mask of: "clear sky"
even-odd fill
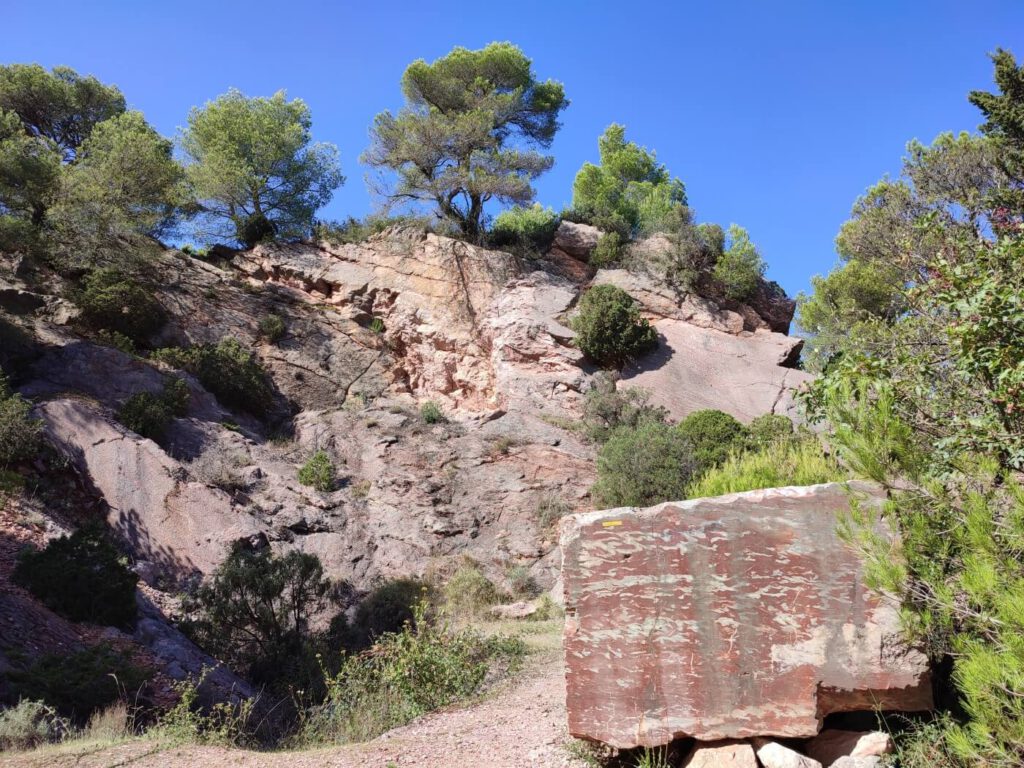
[[[1024,0],[877,0],[646,2],[642,0],[495,3],[440,0],[369,2],[138,0],[0,0],[0,63],[64,64],[120,86],[132,107],[140,109],[160,132],[174,135],[190,109],[234,86],[251,95],[268,95],[281,87],[311,105],[316,138],[338,144],[348,181],[322,215],[325,219],[364,214],[373,207],[357,157],[368,143],[367,129],[377,111],[401,107],[399,80],[406,65],[416,58],[435,59],[457,45],[475,49],[495,40],[513,41],[533,59],[537,76],[563,81],[570,104],[552,149],[556,167],[538,182],[538,200],[557,209],[570,202],[572,178],[583,161],[597,159],[596,137],[613,121],[627,125],[627,137],[657,151],[659,159],[684,180],[698,220],[745,225],[769,262],[769,274],[793,294],[807,287],[810,275],[827,271],[835,261],[833,238],[856,196],[884,174],[897,172],[905,143],[913,137],[929,142],[941,130],[975,130],[981,119],[965,99],[969,89],[992,88],[992,69],[986,54],[1001,45],[1024,58]]]

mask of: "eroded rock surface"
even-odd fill
[[[574,515],[563,520],[561,531],[566,617],[567,698],[570,733],[621,747],[656,746],[685,735],[704,740],[757,736],[808,737],[817,734],[823,717],[832,712],[872,708],[913,711],[931,708],[928,666],[924,655],[903,645],[896,607],[881,600],[863,586],[861,560],[837,537],[835,516],[849,507],[851,491],[866,504],[881,503],[880,492],[869,484],[855,483],[764,490],[637,509],[626,508]]]

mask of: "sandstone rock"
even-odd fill
[[[676,319],[665,319],[654,323],[660,342],[656,349],[625,368],[618,386],[643,388],[651,392],[651,403],[665,407],[674,419],[679,420],[695,410],[710,408],[726,411],[744,422],[770,412],[797,418],[793,392],[814,377],[808,373],[779,365],[789,359],[802,340],[766,331],[737,335],[700,327]]]
[[[877,756],[854,757],[850,756],[843,756],[834,761],[829,768],[881,768],[882,764],[882,758]]]
[[[806,744],[805,751],[828,768],[842,757],[847,756],[858,758],[878,756],[889,754],[893,748],[891,737],[887,733],[879,731],[869,732],[861,732],[836,729],[825,729]]]
[[[567,703],[570,734],[622,747],[663,745],[682,735],[707,740],[768,735],[799,738],[814,737],[827,713],[863,709],[867,700],[880,709],[923,710],[932,706],[927,657],[903,645],[896,607],[863,586],[861,561],[836,534],[836,515],[848,508],[851,490],[867,504],[881,503],[881,492],[867,483],[852,483],[762,490],[636,509],[626,508],[568,516],[561,524],[566,620]]]
[[[601,234],[600,230],[590,225],[562,220],[555,233],[554,246],[571,256],[580,260],[587,261],[591,253],[596,246]]]
[[[501,619],[523,619],[535,614],[538,609],[536,602],[532,601],[521,601],[509,604],[493,606],[490,610],[491,614],[496,618]]]
[[[822,768],[821,763],[777,742],[762,738],[754,738],[752,742],[756,751],[757,759],[764,768]]]
[[[696,743],[683,763],[684,768],[759,768],[753,747],[747,742],[743,741],[717,741],[719,742]]]

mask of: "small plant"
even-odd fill
[[[80,290],[75,299],[82,311],[83,320],[98,330],[103,329],[119,333],[136,343],[144,342],[164,324],[164,310],[139,280],[113,268],[102,268],[93,271],[84,278]]]
[[[124,426],[142,436],[157,441],[163,437],[173,418],[187,413],[191,396],[187,384],[179,377],[171,377],[166,383],[162,394],[156,395],[149,392],[142,392],[134,394],[125,401],[118,413],[118,419]]]
[[[173,683],[172,686],[178,696],[178,703],[160,717],[151,734],[172,743],[214,745],[227,747],[247,745],[252,737],[250,725],[255,703],[253,699],[247,699],[236,705],[229,702],[219,702],[204,711],[199,702],[199,688],[210,671],[205,668],[198,680],[189,680]]]
[[[279,315],[271,313],[265,316],[258,322],[258,328],[261,336],[271,343],[275,343],[283,337],[286,330],[286,326],[284,321]]]
[[[137,612],[135,590],[138,577],[128,568],[120,554],[108,540],[99,525],[92,525],[67,536],[51,540],[44,549],[37,551],[28,550],[20,555],[12,575],[13,580],[30,591],[52,610],[73,621],[83,621],[110,626],[129,627],[134,624]]]
[[[729,414],[713,409],[707,409],[692,412],[678,424],[676,429],[690,441],[694,457],[701,472],[720,465],[732,454],[745,450],[750,443],[750,432],[743,424]]]
[[[431,593],[428,586],[419,580],[410,578],[400,578],[383,583],[364,598],[357,608],[351,629],[353,643],[358,647],[364,647],[370,644],[381,635],[400,631],[405,624],[415,620],[415,606]]]
[[[421,406],[420,410],[420,414],[423,420],[429,424],[441,423],[444,419],[443,413],[435,401],[428,401]]]
[[[29,750],[44,744],[59,742],[68,736],[71,731],[71,723],[65,718],[61,717],[54,708],[42,702],[22,699],[16,705],[0,711],[0,752]]]
[[[641,317],[639,308],[633,298],[623,290],[613,285],[597,285],[588,290],[580,301],[578,314],[572,319],[572,326],[576,333],[576,344],[589,357],[602,366],[619,368],[628,361],[648,351],[657,345],[657,335],[646,319]]]
[[[11,393],[5,376],[0,371],[0,470],[13,462],[30,459],[37,454],[41,446],[42,421],[31,416],[31,404],[20,395]]]
[[[371,321],[369,325],[369,329],[373,332],[377,334],[383,334],[385,330],[385,325],[383,319],[375,316]]]
[[[602,233],[599,238],[597,244],[591,254],[589,260],[590,265],[598,269],[607,268],[618,262],[622,256],[623,246],[622,236],[617,232]]]
[[[551,244],[560,221],[559,215],[549,208],[545,209],[537,203],[530,207],[514,207],[501,212],[494,220],[490,236],[491,243],[499,247],[520,245],[543,251]]]
[[[355,499],[364,499],[368,497],[373,484],[368,480],[363,480],[356,483],[352,486],[352,494]]]
[[[570,513],[571,509],[565,501],[557,496],[551,495],[546,495],[539,500],[536,515],[538,528],[543,531],[551,528],[557,525],[561,518]]]
[[[137,355],[137,350],[135,342],[123,333],[106,329],[102,329],[97,332],[96,337],[97,343],[111,347],[132,356]]]
[[[495,439],[492,443],[492,453],[495,455],[508,455],[512,446],[514,445],[514,441],[507,436],[502,436]]]
[[[465,556],[463,561],[443,587],[442,592],[446,612],[453,617],[475,618],[484,614],[489,607],[501,602],[501,595],[493,582],[486,577],[478,563]]]
[[[304,485],[310,486],[321,492],[326,493],[334,490],[336,483],[336,468],[326,451],[319,450],[303,465],[298,474],[298,481]]]
[[[512,594],[521,598],[533,598],[538,596],[541,591],[535,579],[526,566],[522,565],[513,565],[506,571],[506,575]]]

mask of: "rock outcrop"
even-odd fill
[[[913,711],[931,708],[931,693],[927,658],[902,643],[896,607],[872,594],[863,584],[861,560],[836,535],[836,515],[849,508],[851,492],[865,505],[880,503],[879,490],[860,482],[758,491],[661,505],[645,509],[626,508],[574,515],[563,520],[561,531],[566,618],[565,639],[570,733],[621,747],[662,745],[684,735],[706,740],[757,736],[814,737],[828,713],[876,708]]]

